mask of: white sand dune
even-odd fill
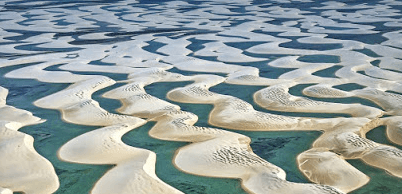
[[[385,170],[394,176],[401,177],[402,161],[402,151],[394,147],[380,144],[368,139],[364,138],[366,130],[370,130],[382,123],[381,122],[374,120],[370,122],[365,122],[364,119],[359,119],[357,118],[352,121],[344,122],[331,129],[325,131],[323,135],[316,140],[313,145],[314,148],[324,148],[332,151],[347,159],[360,159],[371,165]]]
[[[285,85],[274,85],[276,86],[271,86],[258,91],[254,95],[254,101],[260,106],[269,110],[281,111],[290,112],[307,112],[330,113],[338,113],[349,114],[355,117],[359,117],[374,118],[382,116],[382,111],[379,109],[359,104],[351,104],[331,103],[322,101],[318,101],[310,99],[303,97],[296,96],[289,94],[289,87]]]
[[[384,145],[380,145],[371,149],[364,154],[361,159],[368,164],[376,167],[384,169],[389,173],[394,176],[401,178],[402,178],[402,152],[401,150],[391,146]]]
[[[259,157],[253,153],[249,146],[251,140],[247,137],[242,135],[217,129],[211,128],[192,126],[197,120],[197,116],[191,113],[180,111],[173,111],[152,119],[150,121],[158,121],[148,133],[153,137],[164,140],[194,142],[191,144],[183,147],[178,150],[174,159],[174,163],[177,167],[185,172],[198,175],[213,177],[217,177],[238,178],[242,180],[242,185],[245,190],[254,193],[269,193],[273,192],[278,193],[290,190],[294,192],[299,192],[299,190],[309,191],[315,193],[343,193],[333,187],[310,184],[300,184],[289,182],[285,180],[286,175],[283,170]]]
[[[348,66],[340,69],[335,73],[337,77],[343,78],[349,80],[349,82],[356,83],[363,86],[367,86],[368,88],[372,88],[380,90],[391,90],[396,92],[400,92],[402,91],[401,87],[401,83],[389,80],[382,79],[378,79],[373,77],[367,76],[357,72],[368,68],[368,67],[367,63],[363,65]]]
[[[395,117],[390,117],[384,118],[382,119],[384,124],[386,125],[386,133],[389,140],[399,145],[402,145],[402,117],[398,116],[393,116]]]
[[[330,186],[319,184],[313,184],[295,183],[291,182],[278,178],[274,177],[267,173],[261,173],[254,176],[250,177],[242,182],[250,193],[288,193],[301,194],[305,193],[318,194],[322,193],[335,194],[340,194],[345,193],[337,189]]]
[[[208,88],[223,82],[225,80],[223,77],[215,75],[194,75],[191,80],[195,82],[184,87],[176,88],[172,90],[167,93],[167,98],[176,101],[186,103],[212,103],[217,100],[223,97],[224,95],[217,94],[209,91]]]
[[[61,110],[63,120],[67,122],[84,125],[97,126],[105,126],[117,124],[122,123],[128,123],[137,122],[138,118],[130,116],[110,113],[105,110],[99,106],[99,103],[93,100],[87,100],[67,107],[63,107]]]
[[[366,89],[357,90],[353,91],[354,94],[359,97],[368,99],[372,101],[377,104],[384,109],[386,114],[395,115],[402,115],[401,107],[402,95],[394,93],[383,91],[377,89],[371,88],[364,88]]]
[[[5,188],[0,188],[0,194],[13,194],[13,191],[9,189]]]
[[[134,128],[144,124],[145,120],[137,119],[135,123],[129,124],[118,124],[98,129],[79,136],[71,140],[62,146],[59,151],[59,157],[64,160],[77,163],[96,164],[114,164],[116,165],[98,180],[91,192],[92,194],[123,193],[140,193],[144,194],[153,193],[183,193],[162,182],[155,174],[155,167],[156,157],[155,153],[144,149],[136,148],[124,144],[121,140],[121,136]]]
[[[310,100],[306,98],[293,96],[288,93],[286,85],[275,85],[262,90],[262,92],[266,92],[265,97],[258,98],[256,101],[263,99],[265,104],[261,103],[270,109],[285,111],[316,112],[331,112],[352,114],[358,118],[336,118],[324,119],[283,116],[257,111],[248,103],[234,97],[213,93],[208,90],[210,86],[220,83],[209,80],[209,82],[202,84],[203,78],[196,82],[181,88],[174,89],[168,93],[167,97],[172,100],[187,103],[201,103],[214,104],[214,109],[210,112],[209,123],[216,126],[232,129],[241,130],[263,131],[294,130],[321,130],[325,133],[317,139],[312,146],[315,148],[321,148],[334,151],[332,152],[324,151],[317,161],[325,160],[325,153],[332,155],[329,160],[339,164],[339,175],[334,175],[334,173],[327,173],[326,170],[331,163],[322,163],[314,170],[310,169],[304,172],[312,182],[328,184],[345,192],[352,191],[364,185],[369,181],[368,177],[350,165],[341,158],[333,158],[337,153],[346,158],[368,158],[364,151],[374,152],[375,149],[362,149],[353,147],[352,139],[360,138],[359,142],[372,142],[355,134],[362,135],[361,130],[368,130],[374,128],[371,119],[377,118],[382,115],[382,111],[378,109],[361,105],[351,105],[342,107],[342,104],[330,103]],[[399,176],[399,171],[397,170],[400,160],[397,156],[397,151],[380,152],[390,160],[395,161],[395,165],[387,165],[375,163],[373,157],[369,158],[374,166],[385,169],[395,176]],[[191,157],[190,150],[186,155],[178,153],[176,157],[189,159],[196,157]],[[197,170],[191,172],[197,174],[207,172],[201,172],[202,167]],[[348,181],[353,175],[356,179],[354,182]],[[352,169],[353,173],[350,174],[346,173]],[[191,163],[202,162],[198,160]],[[351,138],[348,134],[355,135]],[[258,97],[260,91],[255,94]],[[212,176],[209,173],[204,176]],[[208,144],[212,145],[211,139]],[[342,179],[333,178],[338,176]],[[228,171],[235,173],[232,169]],[[373,142],[367,145],[376,144]],[[180,164],[176,164],[180,169]],[[191,167],[185,166],[184,169]],[[206,164],[198,164],[202,166]],[[192,144],[189,147],[196,145]]]
[[[248,67],[244,67],[244,68],[233,72],[228,74],[225,83],[231,84],[244,85],[261,85],[263,86],[274,85],[282,83],[292,82],[291,80],[281,79],[273,79],[262,77],[259,76],[259,70],[258,68]]]
[[[341,98],[350,97],[354,95],[354,94],[349,92],[338,89],[332,87],[332,85],[326,84],[317,84],[305,88],[302,92],[303,92],[303,94],[311,97],[322,98]]]
[[[84,101],[90,100],[93,92],[114,84],[116,82],[108,77],[102,76],[96,76],[95,78],[77,82],[71,85],[65,89],[50,95],[44,97],[34,102],[35,105],[42,108],[53,109],[61,109],[66,108],[70,106],[78,104]]]
[[[239,130],[261,131],[280,130],[322,130],[329,127],[332,127],[343,120],[342,118],[324,119],[293,117],[279,115],[258,111],[256,111],[252,105],[240,99],[231,96],[215,93],[207,90],[212,86],[220,83],[218,78],[215,82],[212,75],[208,82],[203,83],[203,79],[200,79],[194,83],[183,87],[174,89],[168,92],[167,97],[171,100],[186,103],[200,103],[213,104],[215,108],[210,112],[209,123],[215,126]],[[379,114],[380,112],[373,111],[373,114]]]
[[[369,177],[346,162],[343,158],[336,154],[325,149],[321,148],[314,148],[301,153],[297,158],[299,168],[306,177],[313,182],[332,186],[341,190],[347,193],[356,189],[368,183],[369,181]]]
[[[268,59],[264,58],[260,58],[250,57],[246,55],[242,54],[244,52],[242,50],[232,47],[226,45],[222,42],[210,42],[212,43],[208,43],[204,44],[205,48],[195,52],[194,55],[199,56],[218,57],[216,58],[220,61],[227,62],[247,62],[264,61]]]
[[[7,89],[0,86],[0,106],[2,106],[6,104],[6,99],[8,94],[8,90]]]
[[[122,114],[131,115],[144,118],[151,118],[162,114],[167,111],[174,110],[178,110],[181,108],[178,106],[173,104],[155,97],[147,93],[144,89],[145,86],[151,84],[155,82],[172,81],[185,81],[190,80],[190,78],[176,73],[172,73],[164,70],[164,68],[147,68],[134,73],[129,74],[127,82],[130,82],[125,85],[109,91],[103,94],[103,97],[115,99],[119,99],[121,101],[122,105],[117,111]]]
[[[71,73],[67,71],[49,71],[43,70],[47,67],[55,65],[53,61],[52,63],[44,63],[36,65],[32,65],[25,67],[17,69],[6,74],[5,76],[9,78],[30,79],[36,79],[42,82],[57,83],[72,83],[89,79],[94,77],[96,76],[86,75],[80,75]]]
[[[71,140],[61,147],[59,151],[59,157],[64,160],[77,163],[100,164],[116,164],[117,166],[104,175],[96,184],[91,193],[111,193],[115,192],[122,193],[182,193],[174,189],[157,178],[155,174],[155,166],[156,157],[153,152],[128,146],[121,141],[121,136],[132,129],[145,123],[142,119],[135,117],[110,113],[99,106],[99,103],[91,98],[92,93],[98,90],[111,85],[116,82],[108,77],[100,76],[95,77],[95,78],[78,82],[71,85],[65,89],[35,101],[35,105],[44,108],[61,110],[62,115],[62,119],[67,122],[84,125],[101,126],[110,126],[89,132]],[[127,176],[129,171],[132,176]]]
[[[32,113],[25,110],[18,109],[11,106],[5,105],[5,101],[3,102],[0,101],[0,156],[3,158],[0,164],[0,192],[5,194],[20,191],[27,193],[34,193],[43,194],[52,193],[58,189],[59,185],[59,180],[51,163],[46,159],[37,153],[33,146],[34,141],[33,137],[18,131],[19,128],[29,125],[38,124],[46,121],[32,115]],[[5,98],[7,96],[8,90],[0,86],[1,98]]]

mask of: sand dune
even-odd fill
[[[324,84],[316,84],[318,85],[314,85],[307,87],[302,91],[305,95],[318,98],[341,98],[350,97],[354,95],[353,93],[348,92],[338,89],[332,87],[332,85]]]
[[[144,89],[145,86],[159,81],[177,81],[190,80],[185,76],[179,74],[168,72],[161,68],[147,68],[135,73],[129,74],[126,82],[130,82],[125,85],[109,91],[103,94],[103,97],[115,99],[119,99],[123,106],[116,110],[121,114],[131,115],[144,118],[151,118],[162,114],[167,111],[172,110],[179,110],[181,107],[168,102],[157,98],[151,95],[146,93]]]
[[[319,166],[312,164],[316,168],[307,170],[300,166],[303,173],[312,181],[316,183],[321,183],[335,187],[345,192],[349,192],[358,188],[366,184],[370,180],[367,176],[350,165],[342,158],[337,156],[335,153],[340,154],[346,158],[367,158],[370,156],[365,156],[366,151],[376,150],[376,148],[370,149],[375,143],[358,136],[363,128],[372,129],[371,119],[381,116],[382,111],[378,109],[359,105],[344,106],[333,103],[314,101],[306,98],[293,96],[287,93],[287,88],[282,85],[275,85],[262,90],[255,93],[256,101],[273,110],[281,110],[307,112],[329,112],[346,113],[360,117],[354,118],[336,118],[324,119],[283,116],[257,111],[248,103],[234,97],[219,94],[211,92],[207,89],[212,85],[204,84],[202,88],[202,95],[196,90],[187,88],[191,88],[200,83],[196,83],[181,88],[177,88],[169,92],[167,97],[176,101],[190,103],[205,103],[214,104],[214,109],[210,112],[209,122],[213,125],[226,128],[240,130],[264,131],[293,130],[321,130],[325,133],[317,139],[313,145],[314,149],[325,149],[328,151],[320,151],[314,154],[318,161],[331,161],[328,163],[318,162]],[[382,153],[390,160],[394,161],[395,166],[375,163],[373,157],[365,160],[371,160],[371,165],[390,171],[396,176],[399,176],[397,168],[400,159],[392,154],[397,152],[390,151]],[[362,149],[353,145],[352,140],[358,138],[358,142],[367,142],[369,147]],[[335,162],[340,169],[328,174],[326,169],[334,163],[330,163]],[[304,163],[303,157],[308,157],[303,155],[299,156],[299,163]],[[196,174],[207,172],[196,171],[191,171]],[[184,155],[179,157],[185,157],[189,160],[193,157],[188,157]],[[186,153],[191,156],[191,151]],[[339,175],[333,175],[336,171]],[[198,160],[192,163],[201,162]],[[263,91],[265,95],[260,95]],[[224,167],[219,167],[216,169],[221,169]],[[233,169],[229,171],[234,173]]]
[[[44,120],[34,116],[30,112],[9,106],[2,102],[0,105],[0,155],[3,159],[0,165],[0,193],[11,193],[14,191],[21,191],[27,193],[35,193],[42,194],[51,193],[58,189],[59,185],[59,181],[55,171],[51,163],[46,159],[37,153],[33,146],[34,141],[33,137],[24,133],[17,131],[22,127],[29,125],[38,124],[44,122]],[[7,89],[0,87],[1,97],[5,99],[8,93]]]
[[[383,91],[377,89],[369,88],[364,88],[366,89],[352,91],[354,94],[359,97],[368,99],[374,102],[380,106],[385,110],[387,114],[394,115],[402,115],[401,108],[400,109],[401,104],[400,103],[402,100],[402,95],[394,93]]]
[[[286,174],[282,169],[268,162],[254,154],[249,146],[250,140],[248,137],[238,134],[217,129],[193,126],[197,119],[197,115],[182,111],[173,111],[152,119],[152,121],[157,121],[156,125],[149,132],[151,136],[160,139],[175,141],[184,141],[193,143],[179,149],[176,154],[174,159],[174,163],[177,167],[185,172],[204,176],[217,177],[240,178],[244,189],[253,193],[268,193],[273,192],[278,193],[291,190],[295,192],[299,192],[299,190],[310,191],[314,193],[343,193],[332,187],[310,184],[300,184],[289,182],[285,180]]]
[[[254,95],[254,101],[260,106],[270,110],[282,111],[291,112],[310,112],[333,113],[338,113],[349,114],[355,117],[361,117],[374,118],[382,116],[382,111],[379,109],[358,104],[350,104],[332,103],[320,101],[313,100],[303,97],[294,96],[288,93],[289,88],[285,85],[276,85],[257,91]],[[317,87],[314,89],[322,89]]]
[[[131,147],[125,144],[121,140],[121,136],[125,133],[147,122],[137,117],[110,113],[99,106],[99,103],[91,98],[92,93],[98,90],[111,85],[116,82],[108,77],[100,76],[95,78],[75,83],[63,90],[40,99],[35,102],[36,106],[52,109],[57,109],[61,111],[63,120],[67,122],[84,125],[101,126],[109,126],[97,130],[86,133],[71,140],[61,147],[59,151],[59,157],[64,160],[77,163],[98,164],[116,164],[116,167],[111,170],[102,177],[94,186],[92,193],[109,193],[113,192],[124,193],[182,193],[163,182],[155,175],[155,166],[156,157],[154,153],[147,150]],[[124,91],[135,91],[132,87]]]
[[[402,145],[402,118],[398,116],[394,116],[396,117],[389,117],[382,119],[385,125],[387,126],[386,131],[388,139],[393,142],[399,145]]]
[[[338,155],[325,149],[319,148],[313,148],[302,153],[298,155],[297,160],[299,165],[299,169],[305,174],[308,179],[316,183],[330,185],[343,191],[346,193],[356,189],[364,185],[369,182],[369,177],[355,168]]]
[[[86,133],[71,140],[62,146],[59,151],[59,157],[64,160],[77,163],[96,164],[115,164],[116,166],[107,172],[95,185],[91,193],[95,194],[102,193],[144,193],[182,193],[161,181],[155,174],[155,167],[156,157],[155,153],[144,149],[136,148],[124,144],[121,140],[121,136],[134,128],[144,124],[144,120],[138,119],[136,123],[128,124],[118,124],[102,128]]]
[[[96,76],[95,78],[82,81],[75,83],[71,85],[65,89],[50,95],[42,98],[34,102],[35,105],[42,108],[53,109],[62,109],[70,106],[75,105],[84,101],[91,99],[92,93],[98,90],[114,84],[116,82],[108,77],[102,76]]]

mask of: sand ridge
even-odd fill
[[[132,147],[125,144],[121,141],[121,136],[136,127],[143,125],[146,121],[137,117],[130,116],[111,113],[100,107],[99,103],[90,97],[96,91],[114,84],[116,81],[104,76],[98,76],[94,78],[77,82],[71,85],[65,89],[35,101],[35,105],[43,108],[54,109],[58,109],[62,114],[63,121],[77,124],[95,126],[105,126],[105,127],[86,133],[71,140],[62,146],[59,150],[59,157],[63,160],[76,163],[95,164],[115,164],[116,166],[107,172],[94,186],[91,193],[109,193],[113,192],[124,193],[182,193],[163,182],[155,175],[155,169],[156,155],[152,151]],[[133,173],[127,174],[128,170]]]
[[[1,98],[5,99],[0,103],[0,154],[3,159],[0,165],[0,192],[6,194],[19,191],[29,193],[35,193],[42,194],[51,193],[57,190],[59,186],[59,181],[53,166],[47,159],[37,153],[33,145],[34,141],[33,137],[24,133],[17,131],[22,127],[29,125],[39,124],[45,121],[33,115],[32,113],[25,110],[19,109],[6,105],[5,100],[8,93],[7,89],[0,86]]]

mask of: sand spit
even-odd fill
[[[0,86],[0,155],[3,159],[0,164],[0,193],[6,194],[20,191],[29,194],[45,194],[52,193],[58,189],[59,185],[59,180],[51,163],[36,152],[33,146],[34,141],[33,137],[24,133],[18,131],[18,129],[24,126],[42,123],[44,120],[34,116],[30,112],[5,105],[5,97],[7,96],[8,90]]]
[[[185,172],[205,176],[235,178],[241,179],[243,188],[251,193],[278,193],[291,190],[294,192],[305,191],[312,193],[343,193],[333,187],[311,184],[302,184],[289,182],[285,180],[285,172],[280,168],[266,161],[253,153],[249,145],[251,140],[246,136],[235,133],[212,128],[192,126],[198,119],[196,115],[183,111],[172,111],[150,120],[157,122],[149,133],[152,137],[165,140],[193,142],[192,144],[183,147],[178,150],[173,161],[177,167]]]
[[[183,193],[162,182],[155,174],[155,170],[156,154],[148,150],[132,147],[125,144],[121,141],[121,136],[134,128],[144,124],[146,121],[138,118],[135,123],[129,124],[119,124],[101,128],[81,135],[71,140],[62,146],[59,151],[59,157],[64,160],[77,163],[94,164],[115,164],[116,166],[105,174],[95,185],[91,193],[95,194],[122,193],[140,193],[144,194],[153,193]]]
[[[350,104],[332,103],[321,101],[312,100],[304,97],[300,97],[292,95],[288,93],[289,89],[286,85],[274,85],[276,86],[271,86],[258,91],[254,95],[254,101],[260,106],[269,110],[281,111],[290,112],[305,112],[328,113],[337,113],[350,114],[351,116],[358,117],[374,118],[382,116],[382,110],[375,108],[358,104]]]

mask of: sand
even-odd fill
[[[54,192],[59,186],[59,181],[55,171],[51,163],[42,156],[37,153],[33,146],[34,141],[33,137],[24,133],[17,131],[22,127],[29,125],[39,124],[45,121],[34,116],[29,112],[25,110],[15,108],[11,106],[5,105],[5,99],[8,93],[8,90],[0,86],[1,97],[3,101],[0,104],[0,155],[3,159],[0,165],[0,186],[1,184],[0,192],[6,194],[14,192],[19,192],[44,194]]]
[[[95,164],[112,164],[116,166],[107,172],[94,186],[91,192],[95,194],[115,192],[120,193],[182,193],[161,181],[155,174],[155,170],[156,154],[148,150],[132,147],[125,144],[121,141],[121,136],[132,129],[147,122],[138,118],[136,123],[131,125],[125,124],[112,125],[107,127],[102,128],[86,133],[71,140],[62,146],[59,151],[59,157],[63,160],[76,163]]]

